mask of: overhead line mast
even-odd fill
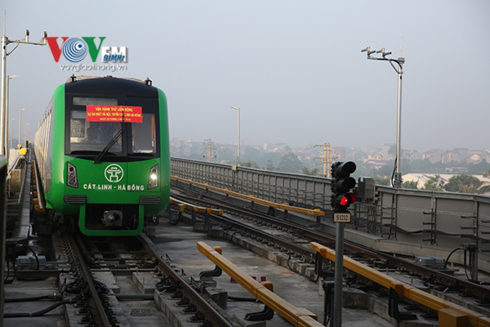
[[[367,47],[360,52],[367,52],[367,60],[377,60],[388,61],[398,75],[398,90],[397,121],[396,152],[396,156],[394,174],[394,181],[392,175],[392,186],[395,188],[400,188],[402,184],[401,164],[400,162],[401,156],[400,151],[401,153],[401,100],[403,65],[405,62],[405,58],[401,57],[397,59],[388,58],[385,56],[391,55],[391,52],[386,52],[384,47],[379,51],[369,49],[371,47]],[[371,55],[375,53],[380,55],[381,53],[381,57],[372,57]]]

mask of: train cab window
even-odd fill
[[[82,110],[72,110],[71,113],[69,130],[70,152],[77,151],[101,151],[118,131],[122,128],[120,123],[95,123],[86,121],[86,112]],[[111,148],[111,152],[121,152],[121,139]]]
[[[107,123],[91,122],[87,121],[87,114],[86,107],[95,105],[110,106],[119,104],[117,98],[104,98],[82,97],[75,96],[72,100],[72,108],[69,117],[69,126],[68,130],[69,146],[68,153],[78,152],[79,151],[83,152],[90,151],[100,152],[121,128],[121,123]],[[122,148],[121,139],[119,139],[117,143],[111,148],[111,152],[121,152]]]
[[[153,158],[159,154],[158,103],[155,98],[118,97],[106,98],[82,97],[77,95],[67,99],[67,112],[66,119],[67,125],[65,138],[66,142],[66,154],[88,159],[103,153],[104,159],[111,160],[144,160]],[[122,118],[118,117],[122,111]],[[124,116],[127,112],[128,116]]]
[[[144,113],[142,123],[132,123],[132,153],[156,153],[156,140],[155,119],[155,115],[153,114]]]

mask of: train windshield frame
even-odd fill
[[[160,156],[160,148],[159,113],[158,98],[150,97],[84,96],[67,94],[65,100],[65,154],[74,157],[93,160],[104,151],[102,161],[134,161],[152,159]],[[104,114],[95,116],[95,110],[107,110]]]

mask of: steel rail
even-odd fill
[[[89,270],[85,264],[82,258],[82,254],[77,244],[77,242],[72,234],[66,235],[74,253],[76,258],[75,258],[78,262],[79,266],[82,271],[84,280],[89,288],[91,296],[92,301],[95,307],[95,312],[94,314],[96,320],[97,318],[99,324],[105,327],[111,327],[111,324],[108,319],[105,313],[104,307],[99,297],[94,283]],[[82,243],[79,238],[79,243]]]
[[[166,274],[177,284],[183,288],[182,292],[188,299],[192,301],[197,308],[205,315],[206,319],[217,326],[224,327],[233,327],[233,324],[227,320],[214,308],[209,304],[207,300],[203,298],[201,294],[196,291],[193,286],[189,285],[187,281],[178,274],[161,258],[161,254],[151,240],[145,234],[140,234],[138,237],[143,244],[144,248],[157,260],[158,267]]]
[[[245,230],[249,233],[259,235],[261,238],[266,239],[280,246],[304,256],[313,256],[314,252],[303,246],[297,245],[280,237],[271,234],[241,222],[233,218],[223,216],[209,215],[210,218],[232,227],[239,228],[237,229]]]
[[[161,258],[161,254],[150,239],[145,234],[140,234],[137,239],[139,243],[143,246],[144,250],[148,257],[153,259],[158,263],[156,264],[163,273],[170,277],[174,284],[182,288],[182,292],[186,298],[188,298],[199,310],[199,311],[205,315],[205,319],[211,322],[216,326],[233,327],[233,323],[229,322],[204,299],[186,280],[177,273]],[[78,235],[79,246],[88,261],[92,261],[91,253],[101,253],[97,251],[88,250],[82,241],[80,236]],[[81,256],[81,253],[77,253],[76,256]]]
[[[436,277],[437,281],[446,286],[451,287],[457,287],[464,289],[478,297],[486,299],[490,298],[490,288],[432,269],[386,253],[369,248],[351,241],[344,241],[345,251],[362,253],[368,257],[385,260],[387,265],[403,270],[408,270],[416,273],[420,275],[427,275]],[[293,231],[302,237],[322,244],[335,243],[335,237],[326,234],[303,226],[299,224],[284,220],[251,210],[242,208],[213,198],[209,198],[214,202],[219,202],[223,209],[240,215],[253,216],[265,220],[270,223],[274,224]],[[251,233],[257,234],[264,238],[269,239],[284,247],[303,255],[309,254],[296,245],[267,234],[267,233],[235,220],[228,222],[229,218],[210,215],[209,217],[224,224],[232,225],[238,228],[244,229]],[[193,199],[196,201],[206,201],[203,199]]]
[[[214,215],[210,214],[209,218],[225,225],[247,231],[251,233],[257,234],[261,237],[300,254],[300,255],[309,256],[314,254],[314,252],[303,246],[299,246],[285,240],[281,238],[268,233],[242,222],[236,219],[230,217],[218,215]],[[250,210],[232,208],[236,213],[239,209],[241,214],[245,214],[249,215],[251,214]],[[271,219],[271,223],[283,224],[284,222],[277,219]],[[301,225],[288,225],[286,226],[290,228],[297,228]],[[253,213],[255,216],[256,214],[254,211]],[[229,210],[231,208],[226,208]],[[285,227],[286,225],[282,225]]]

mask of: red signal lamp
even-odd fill
[[[352,193],[348,193],[341,195],[338,199],[338,204],[342,207],[347,208],[350,204],[354,203],[357,199],[356,195]]]
[[[331,167],[332,175],[331,189],[332,193],[331,198],[331,206],[334,213],[348,213],[347,208],[348,210],[349,205],[357,201],[357,197],[350,190],[356,186],[356,180],[349,175],[356,170],[356,164],[351,161],[347,162],[337,162],[333,163]]]
[[[357,201],[357,196],[353,193],[348,193],[343,197],[346,197],[348,200],[348,204],[351,204]]]

